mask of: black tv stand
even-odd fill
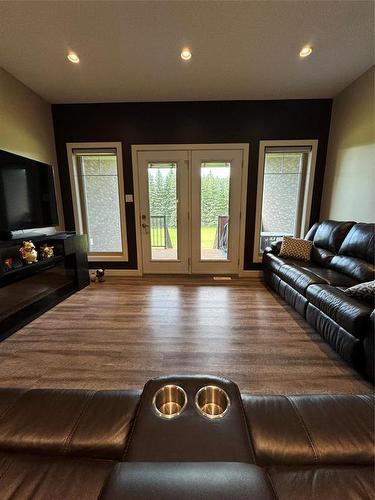
[[[20,328],[77,291],[89,285],[89,278],[87,256],[87,235],[77,235],[70,233],[57,233],[52,235],[33,235],[28,238],[24,235],[20,238],[7,241],[0,241],[0,342]],[[25,239],[31,239],[37,249],[45,244],[54,247],[54,256],[31,264],[22,263],[17,252]],[[9,266],[10,261],[13,265]]]

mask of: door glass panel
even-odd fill
[[[85,227],[88,234],[89,246],[89,252],[119,253],[123,252],[121,232],[120,202],[119,197],[119,188],[117,170],[117,159],[116,155],[89,155],[80,157],[80,187],[83,196]]]
[[[201,205],[200,250],[201,260],[228,260],[229,211],[230,179],[230,174],[231,166],[229,162],[205,162],[201,164]]]
[[[297,236],[297,229],[300,224],[301,206],[300,191],[300,187],[302,183],[303,169],[306,163],[308,153],[278,152],[266,152],[265,157],[264,180],[263,189],[262,214],[260,240],[260,248],[261,252],[274,241],[281,239],[283,235]]]
[[[149,207],[149,225],[151,249],[151,260],[178,260],[177,207],[177,163],[148,163],[148,185]]]

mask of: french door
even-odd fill
[[[139,223],[141,228],[143,273],[189,273],[189,208],[189,155],[187,151],[148,151],[138,153],[138,170],[140,209],[141,214]]]
[[[137,152],[137,160],[140,213],[139,221],[141,236],[143,273],[161,273],[234,274],[238,273],[239,257],[242,165],[243,161],[243,151],[234,149],[199,149],[187,150],[141,151]]]

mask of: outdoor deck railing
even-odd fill
[[[260,246],[262,251],[272,243],[278,240],[282,239],[283,236],[294,236],[291,234],[276,232],[261,232],[261,237],[260,235],[261,240],[261,244]]]
[[[166,215],[162,216],[150,216],[151,226],[151,243],[152,247],[167,248],[167,230]]]
[[[228,241],[228,225],[229,217],[227,216],[218,216],[217,231],[217,248],[226,252],[227,251]]]

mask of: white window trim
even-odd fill
[[[314,184],[316,161],[318,145],[318,140],[313,140],[272,140],[260,141],[259,152],[258,175],[257,190],[256,213],[254,241],[253,262],[262,262],[262,255],[260,252],[260,236],[263,194],[264,172],[265,151],[267,147],[296,147],[307,146],[311,147],[307,168],[304,196],[304,201],[302,211],[302,216],[299,236],[303,237],[309,229],[313,189]]]
[[[72,197],[75,225],[77,234],[84,234],[81,203],[79,194],[78,173],[76,158],[73,150],[78,149],[115,149],[117,158],[117,168],[120,209],[121,233],[123,253],[110,254],[106,252],[101,253],[97,252],[88,254],[88,261],[128,261],[128,249],[126,223],[125,198],[124,189],[123,163],[122,152],[122,142],[85,142],[83,143],[66,143],[67,150]]]

